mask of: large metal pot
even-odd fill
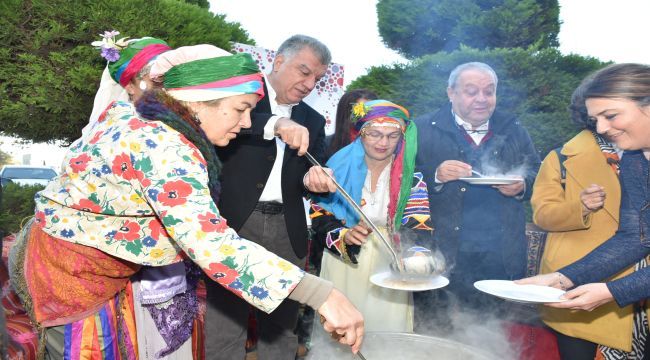
[[[408,333],[386,332],[367,332],[364,338],[362,353],[369,360],[393,360],[397,359],[414,360],[428,360],[432,359],[441,360],[501,360],[476,348],[450,340],[434,337]],[[334,341],[330,339],[329,343],[315,343],[310,351],[308,360],[319,360],[342,359],[359,360],[356,356],[352,354],[349,347],[335,345]]]

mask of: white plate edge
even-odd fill
[[[567,301],[567,299],[552,299],[538,300],[524,299],[516,297],[509,296],[502,294],[497,293],[493,290],[487,289],[481,289],[477,284],[483,285],[490,282],[501,284],[506,284],[519,285],[513,283],[515,282],[508,280],[480,280],[475,282],[474,283],[474,287],[478,290],[490,295],[501,298],[505,300],[528,303],[535,303],[539,304],[546,303],[554,303]],[[537,285],[536,287],[545,288],[545,286]],[[524,284],[520,286],[525,286]]]

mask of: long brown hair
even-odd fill
[[[327,152],[327,156],[328,158],[343,147],[351,143],[350,134],[350,130],[352,126],[351,120],[350,120],[352,108],[357,101],[361,99],[373,100],[377,99],[377,95],[371,91],[366,89],[357,89],[346,92],[341,98],[338,103],[337,108],[335,124],[335,132],[333,136]]]
[[[630,63],[622,63],[608,66],[596,72],[584,80],[581,86],[583,89],[583,99],[594,98],[622,98],[636,102],[640,106],[646,106],[650,105],[650,65]]]

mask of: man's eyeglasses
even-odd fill
[[[373,142],[377,142],[386,137],[390,143],[394,143],[398,142],[401,138],[402,136],[401,132],[393,132],[389,134],[384,134],[377,131],[368,131],[363,134],[368,141]]]

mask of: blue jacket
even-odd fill
[[[525,177],[525,193],[516,197],[497,196],[498,201],[484,204],[484,211],[499,214],[500,224],[497,228],[499,232],[489,237],[503,239],[498,246],[502,252],[503,264],[506,272],[511,279],[523,277],[525,273],[527,241],[525,235],[525,210],[522,201],[530,198],[540,159],[527,132],[517,119],[495,111],[490,121],[491,138],[485,142],[483,152],[490,155],[489,162],[503,173],[519,170]],[[464,197],[469,185],[462,181],[454,181],[439,185],[435,181],[435,171],[442,162],[450,159],[469,162],[464,146],[458,142],[463,140],[458,135],[460,131],[451,112],[451,106],[447,105],[432,115],[425,116],[416,120],[418,131],[418,152],[416,160],[416,168],[423,172],[425,181],[428,183],[431,214],[431,219],[434,226],[434,240],[447,259],[449,265],[453,266],[459,247],[459,237],[462,227]]]
[[[619,228],[615,235],[583,258],[559,271],[573,281],[576,286],[588,283],[599,282],[633,264],[650,254],[650,184],[649,163],[641,150],[625,152],[620,165],[621,197],[620,220]],[[617,303],[622,307],[650,297],[650,267],[646,267],[622,278],[607,282],[607,286]]]

